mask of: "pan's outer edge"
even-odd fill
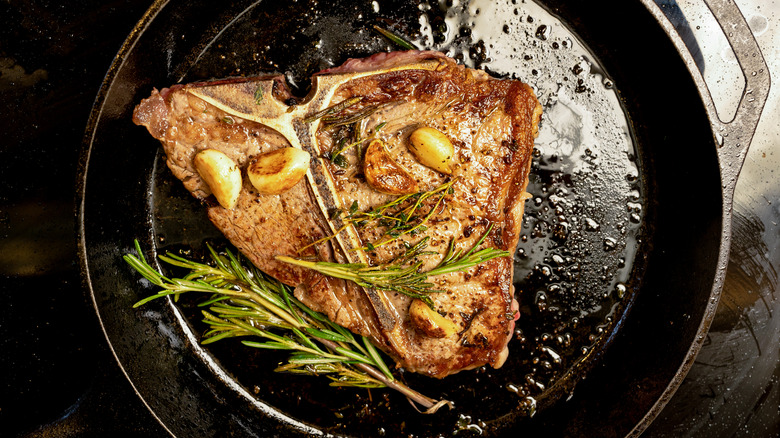
[[[117,73],[121,68],[128,54],[133,48],[145,30],[170,0],[155,0],[134,27],[117,53],[102,83],[92,108],[82,142],[78,165],[76,186],[75,213],[77,220],[77,247],[81,276],[82,287],[89,292],[89,297],[109,349],[121,371],[140,400],[158,422],[171,436],[176,436],[164,423],[154,411],[138,390],[120,360],[112,344],[99,311],[89,272],[84,222],[86,186],[86,180],[93,141],[97,125],[101,115],[107,94]]]
[[[718,146],[718,156],[721,174],[723,201],[722,222],[723,226],[714,282],[709,300],[693,342],[674,377],[656,402],[628,435],[636,438],[644,432],[672,398],[690,370],[703,344],[719,304],[728,264],[732,223],[733,197],[737,179],[769,94],[770,80],[768,67],[744,17],[732,0],[704,0],[722,29],[736,56],[746,82],[746,87],[733,120],[724,123],[718,116],[714,102],[705,81],[685,43],[654,0],[640,0],[663,29],[677,49],[693,78],[704,104]],[[724,27],[727,22],[731,25],[730,32]]]
[[[123,64],[125,57],[132,49],[143,32],[169,0],[155,0],[134,28],[118,52],[104,79],[89,118],[80,154],[76,195],[76,210],[78,231],[77,244],[83,285],[88,291],[110,349],[122,371],[135,392],[153,416],[173,437],[174,435],[163,423],[137,389],[119,360],[101,320],[89,275],[84,224],[84,200],[89,159],[96,126],[101,114],[106,95],[114,77]],[[628,436],[639,436],[660,412],[677,389],[690,368],[704,340],[704,336],[708,330],[716,309],[725,277],[725,268],[728,259],[732,197],[736,179],[724,184],[724,192],[725,198],[723,215],[724,221],[723,239],[719,254],[718,267],[711,297],[695,340],[673,380],[653,407],[631,432]],[[678,49],[684,44],[672,29],[665,25],[663,13],[652,0],[641,0],[651,13],[662,25]],[[689,54],[683,51],[682,56],[689,68],[698,71]],[[703,83],[694,73],[694,78],[701,92]],[[742,146],[742,158],[746,152],[749,140]],[[766,98],[763,98],[757,111],[759,116]],[[764,69],[767,85],[766,90],[768,95],[768,70]],[[735,177],[739,170],[737,166]]]

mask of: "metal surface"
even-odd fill
[[[189,24],[200,6],[191,4],[185,11],[167,3],[147,16],[155,18],[139,26],[138,35],[131,38],[98,104],[85,161],[81,230],[84,265],[105,332],[119,360],[142,397],[173,433],[182,434],[227,427],[249,433],[297,433],[310,427],[295,418],[306,412],[282,409],[286,402],[265,389],[259,399],[252,396],[199,346],[181,311],[176,306],[151,306],[146,314],[128,311],[137,297],[127,273],[122,273],[119,257],[123,249],[94,236],[111,235],[111,241],[131,240],[126,231],[114,232],[114,226],[150,223],[126,214],[116,216],[109,213],[128,208],[130,215],[141,215],[135,207],[152,192],[131,190],[118,206],[109,187],[126,187],[136,173],[118,172],[115,154],[105,155],[109,144],[116,148],[116,134],[126,129],[112,122],[123,118],[138,99],[140,88],[158,73],[143,47],[166,37],[184,13]],[[703,236],[686,235],[684,227],[669,228],[671,222],[662,208],[674,209],[675,202],[666,196],[674,182],[664,177],[663,169],[676,164],[664,161],[656,140],[644,127],[658,124],[657,119],[666,114],[652,108],[655,104],[638,85],[637,69],[623,57],[620,64],[609,58],[609,52],[598,52],[624,96],[632,95],[647,106],[643,111],[626,98],[629,114],[642,121],[633,127],[640,147],[641,169],[654,183],[642,189],[654,203],[648,206],[643,238],[653,246],[643,246],[646,262],[636,264],[634,275],[645,278],[631,287],[642,289],[627,300],[635,305],[630,318],[616,313],[602,342],[616,338],[607,354],[594,345],[586,357],[600,366],[587,384],[577,385],[577,379],[569,379],[564,387],[570,392],[576,387],[576,396],[564,405],[551,398],[533,420],[524,419],[521,411],[511,408],[495,419],[484,413],[478,419],[492,425],[485,433],[504,433],[510,430],[551,430],[586,433],[604,429],[594,420],[608,416],[613,419],[612,434],[619,434],[637,421],[671,381],[674,386],[680,377],[675,365],[690,347],[714,285],[718,243],[723,240],[722,223],[714,213],[722,211],[721,187],[717,167],[705,167],[686,183],[700,192],[707,201],[704,218],[712,222]],[[666,348],[665,336],[674,336],[675,352],[661,370],[641,369],[647,362],[635,364],[633,374],[618,370],[629,360],[636,361],[660,348]],[[695,253],[701,266],[700,273],[689,278],[659,257],[669,247]],[[207,68],[221,63],[199,65],[206,57],[201,50],[191,65],[193,51],[184,43],[171,53],[182,60],[168,65],[170,71],[186,71],[206,67],[206,74],[219,75]],[[688,307],[660,310],[657,305],[669,289],[669,281],[694,293]],[[454,419],[439,415],[422,423],[409,419],[405,427],[417,433],[440,433],[453,427]],[[558,4],[551,6],[556,13],[576,18],[575,32],[586,32],[586,23],[605,19],[602,14],[585,16],[580,9]],[[386,410],[366,422],[349,422],[345,433],[363,433],[382,423],[395,423],[396,410]],[[615,404],[626,398],[638,378],[653,381],[643,398],[627,409],[619,409]],[[642,324],[663,327],[668,318],[680,321],[674,333],[659,327],[653,344],[642,341],[636,332]],[[701,138],[701,122],[691,123],[693,139],[699,137],[699,147],[688,152],[714,161],[711,139]],[[121,169],[148,169],[149,155],[139,154],[123,159]],[[316,10],[321,20],[348,19],[355,10],[339,12],[339,5],[330,10]],[[581,36],[591,43],[605,43],[617,48],[614,36],[589,32]],[[466,375],[448,379],[451,389],[474,387]],[[171,393],[192,401],[189,406],[171,405],[165,401]],[[248,10],[236,5],[224,9],[225,18],[239,10],[242,17]],[[193,424],[180,421],[194,414],[193,407],[204,417]],[[461,401],[462,412],[479,412],[481,404],[466,405]],[[573,424],[561,426],[559,418],[572,417]],[[541,79],[536,85],[541,89],[555,87]],[[324,430],[339,431],[340,425],[330,426],[316,425]],[[502,393],[497,385],[492,399],[495,404]],[[206,35],[202,47],[213,47],[213,41]],[[220,406],[222,399],[233,400],[228,408]],[[226,32],[216,20],[219,38]],[[696,241],[705,236],[710,242],[703,246]],[[179,373],[182,365],[197,372]],[[203,391],[220,393],[217,400]],[[598,205],[613,205],[605,197]],[[153,206],[160,198],[151,197],[148,203]],[[151,236],[145,240],[150,247],[155,245]],[[562,79],[556,75],[549,75],[547,81]],[[140,235],[139,225],[128,227]],[[618,412],[623,421],[613,421]],[[152,169],[149,177],[156,177],[156,170]],[[107,117],[107,107],[115,111]],[[576,407],[588,405],[583,412]],[[614,331],[625,323],[624,330]],[[128,131],[122,138],[134,135]],[[121,275],[105,275],[119,271]],[[98,218],[96,208],[103,212]],[[315,424],[323,420],[310,419]]]
[[[148,168],[149,152],[116,157],[117,138],[139,144],[120,122],[138,98],[139,88],[160,74],[144,46],[152,47],[169,38],[169,32],[180,32],[175,23],[185,20],[189,26],[200,6],[191,4],[187,10],[173,9],[166,3],[146,16],[151,17],[127,43],[127,53],[120,56],[99,100],[85,160],[81,230],[84,267],[106,334],[129,378],[162,422],[176,434],[211,434],[218,429],[251,435],[270,432],[290,434],[308,430],[309,426],[291,417],[305,412],[278,408],[285,401],[274,396],[274,406],[267,401],[272,392],[264,391],[260,400],[250,395],[199,346],[180,310],[173,306],[151,306],[142,313],[128,311],[137,295],[131,273],[122,270],[120,256],[126,249],[116,241],[131,240],[130,234],[144,235],[145,213],[136,208],[149,194],[140,187],[132,187],[131,181]],[[512,410],[492,426],[487,432],[518,430],[558,430],[562,433],[592,434],[597,430],[606,432],[601,422],[610,421],[610,434],[618,435],[637,422],[669,384],[675,385],[681,377],[675,365],[685,358],[696,338],[713,287],[717,290],[718,242],[723,242],[723,195],[717,167],[705,166],[684,176],[677,164],[663,157],[658,138],[648,128],[667,115],[667,108],[638,86],[644,74],[623,51],[619,64],[606,52],[598,52],[622,93],[629,112],[635,119],[635,134],[640,145],[641,169],[654,182],[645,189],[653,202],[647,209],[644,255],[649,269],[637,272],[643,279],[629,319],[619,314],[615,328],[624,326],[588,381],[577,386],[573,399],[543,409],[531,422]],[[668,193],[677,182],[698,190],[703,201],[702,216],[708,224],[703,235],[690,234],[686,227],[698,228],[698,223],[674,224],[667,211],[678,208]],[[606,44],[620,52],[619,42],[611,35],[590,31],[588,25],[606,18],[569,5],[554,4],[553,11],[577,20],[571,24],[592,47]],[[698,146],[684,152],[704,163],[716,163],[712,139],[701,137],[708,124],[691,120],[691,138],[679,137],[675,141],[697,142]],[[190,70],[191,44],[183,37],[184,43],[173,43],[168,62],[169,71]],[[689,302],[672,310],[658,305],[674,287],[684,287],[692,294]],[[673,249],[685,257],[696,257],[699,268],[693,275],[662,255]],[[367,423],[349,423],[345,433],[368,429],[399,415],[387,409]],[[420,425],[410,419],[407,424],[408,429],[438,433],[447,429],[448,416],[440,415],[432,420],[445,423]],[[644,394],[628,409],[617,406],[632,395],[637,381],[648,384]],[[658,349],[669,351],[669,336],[674,347],[660,368],[647,368]],[[119,199],[110,187],[90,182],[110,179],[124,191]],[[242,9],[240,5],[229,5],[220,10],[226,20]],[[682,73],[678,98],[690,92]],[[222,35],[222,18],[209,22]],[[674,182],[666,177],[668,169],[677,174]],[[677,324],[672,332],[664,325],[670,321]],[[186,404],[168,402],[172,395]],[[652,340],[646,340],[648,326],[653,334]],[[679,99],[695,106],[695,99]],[[569,424],[561,424],[560,418],[570,418]],[[138,169],[132,174],[119,170]],[[206,47],[213,45],[206,35]],[[146,179],[156,175],[154,168]],[[147,237],[147,246],[155,244]],[[624,370],[631,363],[631,373]]]
[[[699,90],[717,142],[723,193],[723,235],[717,263],[718,267],[711,297],[693,343],[675,378],[641,422],[631,431],[630,436],[638,436],[647,428],[666,405],[686,376],[705,340],[719,303],[725,279],[731,244],[733,198],[738,176],[757,127],[770,91],[770,79],[768,67],[761,51],[745,19],[734,2],[727,0],[706,0],[707,5],[724,31],[727,40],[733,50],[746,81],[746,85],[734,116],[730,121],[723,121],[718,115],[714,100],[692,53],[655,1],[645,0],[645,4],[667,32],[683,58]]]
[[[737,3],[763,53],[775,80],[735,189],[732,226],[732,246],[721,300],[701,350],[682,385],[645,434],[652,437],[767,437],[780,435],[780,357],[780,328],[777,317],[780,307],[777,272],[780,267],[779,236],[780,211],[777,207],[780,191],[776,170],[780,165],[780,132],[778,128],[780,95],[776,74],[780,65],[780,34],[778,30],[780,2],[742,0]],[[711,90],[719,114],[725,119],[732,117],[745,90],[746,76],[741,73],[735,57],[719,27],[702,2],[687,0],[678,2],[681,12],[669,17],[689,45],[698,47],[701,54],[697,64]],[[663,11],[670,16],[668,8]]]
[[[139,401],[106,348],[92,309],[82,295],[75,258],[73,194],[70,182],[75,178],[78,145],[93,99],[113,55],[150,2],[12,0],[0,6],[0,87],[4,98],[0,104],[3,132],[0,166],[5,183],[0,188],[0,253],[4,256],[1,287],[4,300],[0,321],[2,336],[0,423],[4,435],[33,437],[134,436],[147,438],[169,436]],[[780,362],[778,358],[780,298],[777,287],[777,271],[780,267],[780,191],[776,169],[780,168],[780,95],[774,86],[736,187],[734,203],[732,249],[722,297],[708,336],[687,377],[658,419],[643,436],[662,437],[766,437],[780,435]],[[740,97],[744,83],[720,76],[738,69],[725,41],[712,30],[718,28],[699,0],[679,1],[687,17],[687,26],[701,49],[700,62],[721,114],[728,118]],[[774,73],[780,68],[780,5],[776,0],[738,0],[739,4]],[[647,69],[663,72],[650,56]],[[686,130],[685,123],[679,123],[667,131]],[[721,97],[737,94],[733,102]],[[682,188],[682,196],[692,196]]]

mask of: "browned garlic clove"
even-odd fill
[[[247,175],[251,183],[259,193],[266,195],[280,194],[292,188],[301,180],[309,169],[310,159],[310,154],[303,150],[291,147],[286,147],[255,156],[250,162],[247,169]]]
[[[436,129],[429,127],[421,127],[412,132],[409,138],[410,149],[420,163],[441,173],[448,174],[452,174],[452,164],[454,153],[454,148],[452,143],[443,133]]]
[[[370,143],[365,152],[363,164],[363,172],[367,182],[370,186],[378,191],[389,194],[398,195],[416,193],[418,189],[417,181],[401,166],[392,159],[387,152],[381,140],[375,139]]]
[[[427,335],[436,338],[443,338],[451,335],[457,333],[458,329],[457,325],[430,308],[422,301],[418,299],[413,299],[409,311],[412,324]]]
[[[242,179],[240,170],[234,161],[229,157],[220,151],[212,149],[205,149],[197,154],[194,159],[195,166],[198,173],[205,182],[221,206],[227,209],[235,208],[242,185]]]

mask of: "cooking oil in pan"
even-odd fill
[[[486,367],[437,380],[403,372],[401,378],[411,386],[431,396],[449,399],[457,403],[454,411],[441,410],[434,416],[411,416],[402,396],[386,392],[363,392],[333,387],[311,378],[269,378],[266,370],[274,368],[274,357],[255,355],[232,345],[216,345],[210,350],[239,382],[278,410],[329,432],[371,436],[426,435],[497,435],[552,403],[576,395],[576,383],[597,360],[619,328],[638,285],[634,283],[635,257],[639,248],[645,203],[642,179],[630,127],[618,97],[619,83],[615,85],[582,42],[555,16],[531,1],[447,0],[417,2],[387,1],[337,3],[324,8],[317,2],[294,1],[288,4],[260,2],[220,32],[183,72],[183,82],[242,74],[249,75],[276,71],[286,74],[297,94],[304,96],[310,74],[352,58],[396,48],[370,28],[375,24],[408,37],[420,48],[442,51],[471,67],[480,68],[500,77],[520,79],[532,85],[545,110],[535,148],[521,237],[515,257],[514,285],[521,312],[505,366],[497,370]],[[214,234],[210,227],[187,227],[199,236],[179,236],[181,226],[158,219],[155,232],[171,244],[194,242]],[[203,218],[202,210],[183,190],[160,183],[158,199],[179,199],[177,206]],[[154,208],[160,218],[172,217],[162,205]],[[290,37],[281,42],[276,37],[281,34]]]
[[[518,408],[528,414],[562,396],[570,397],[577,382],[610,342],[627,311],[635,285],[631,276],[639,243],[644,199],[636,151],[628,122],[614,84],[583,43],[543,7],[531,2],[504,4],[488,0],[461,2],[456,0],[424,3],[417,45],[443,51],[472,67],[484,69],[498,76],[520,79],[532,85],[545,110],[535,148],[530,182],[521,237],[515,257],[514,283],[521,310],[506,367],[513,370],[511,379],[502,385],[521,399]]]

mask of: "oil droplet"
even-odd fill
[[[536,293],[535,300],[535,304],[536,304],[539,311],[543,311],[547,309],[547,296],[545,292],[543,291],[539,291]]]
[[[625,285],[621,283],[617,283],[615,287],[615,291],[618,298],[622,299],[625,295],[627,289]]]
[[[553,226],[553,237],[561,241],[565,240],[568,237],[570,226],[568,222],[563,221]]]
[[[551,348],[546,346],[542,346],[540,349],[549,356],[553,363],[557,364],[561,364],[561,356],[556,351]]]
[[[535,380],[532,375],[529,374],[525,376],[526,382],[530,385],[535,387],[540,391],[544,391],[546,388],[544,384]]]
[[[536,412],[537,408],[537,404],[536,400],[532,397],[526,397],[520,402],[519,407],[522,412],[529,417],[533,417]]]
[[[549,36],[551,31],[550,27],[544,24],[543,24],[539,26],[538,26],[536,30],[535,35],[538,39],[543,40],[547,40]]]
[[[594,220],[590,218],[586,217],[585,220],[585,229],[588,231],[599,231],[600,227],[600,225]]]

